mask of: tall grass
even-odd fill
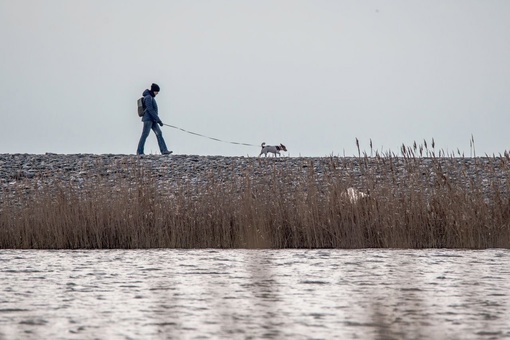
[[[448,163],[442,158],[421,158],[406,150],[400,158],[391,154],[350,158],[324,158],[325,170],[318,171],[313,162],[303,158],[302,172],[290,171],[285,160],[253,160],[240,176],[233,176],[226,181],[218,179],[212,170],[203,176],[203,181],[177,183],[167,186],[155,183],[141,166],[132,170],[135,181],[118,179],[113,187],[105,176],[86,182],[79,188],[69,183],[45,185],[32,181],[24,190],[15,192],[4,190],[0,207],[0,248],[41,248],[48,249],[111,248],[363,248],[371,247],[394,248],[469,248],[510,247],[510,205],[508,185],[500,176],[509,170],[509,157],[503,156],[478,161],[477,169],[470,162],[458,169],[459,159]],[[345,194],[347,187],[355,187],[370,193],[370,197],[353,203]]]

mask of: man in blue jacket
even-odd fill
[[[163,126],[163,122],[161,120],[158,115],[158,107],[155,98],[159,92],[160,88],[157,84],[153,83],[150,90],[146,89],[143,93],[145,109],[144,111],[144,115],[142,118],[143,125],[143,129],[141,137],[138,146],[137,151],[137,155],[143,155],[145,142],[149,134],[151,129],[153,130],[156,135],[159,147],[162,154],[166,155],[172,153],[172,151],[168,151],[165,141],[164,141],[160,127],[157,125]]]

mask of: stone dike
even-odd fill
[[[352,186],[364,191],[376,188],[380,185],[390,185],[396,188],[408,189],[410,178],[418,179],[412,183],[421,183],[425,186],[433,186],[438,183],[459,186],[467,190],[475,184],[482,185],[488,194],[496,184],[503,192],[508,192],[510,161],[504,157],[460,158],[409,158],[387,157],[235,157],[184,155],[146,155],[142,156],[105,154],[51,154],[0,154],[0,186],[3,200],[9,196],[36,187],[64,187],[69,186],[76,188],[89,187],[95,183],[114,187],[120,183],[140,183],[140,179],[154,183],[168,190],[177,185],[206,185],[210,183],[230,183],[235,180],[250,178],[254,185],[258,183],[266,185],[273,180],[280,181],[291,187],[304,180],[312,178],[320,185],[330,185],[332,176],[339,183],[346,187]],[[412,189],[419,190],[424,189],[418,187]]]

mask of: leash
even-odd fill
[[[163,125],[176,129],[183,131],[183,132],[198,136],[210,139],[216,141],[220,142],[233,144],[246,146],[250,146],[259,147],[259,145],[250,144],[246,143],[235,142],[231,141],[227,141],[216,138],[211,137],[200,134],[186,130],[179,127],[167,124],[163,124]]]

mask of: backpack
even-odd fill
[[[139,117],[143,117],[144,116],[144,112],[146,108],[145,102],[144,101],[144,97],[142,97],[137,100],[138,110],[138,115]]]

